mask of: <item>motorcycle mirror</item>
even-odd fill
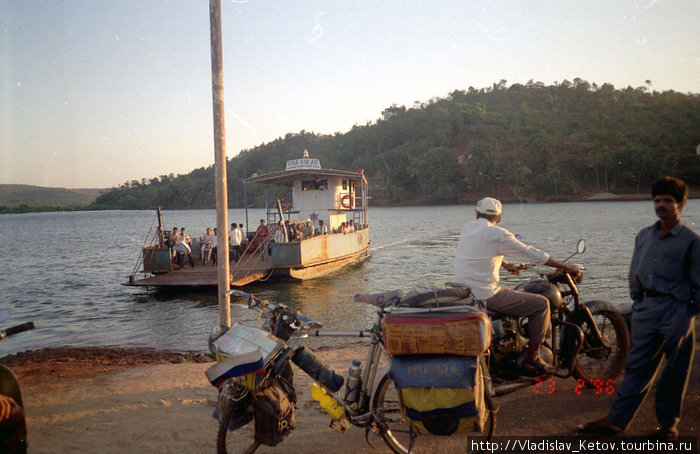
[[[10,310],[8,309],[3,309],[1,310],[0,311],[0,323],[2,323],[10,319]]]
[[[577,250],[562,262],[566,262],[570,259],[576,255],[584,253],[586,249],[586,240],[584,239],[580,239],[577,244]]]
[[[585,239],[580,239],[577,244],[577,253],[579,254],[583,254],[586,250],[587,245]]]

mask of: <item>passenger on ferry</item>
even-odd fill
[[[325,235],[328,233],[328,229],[323,220],[319,220],[319,231],[316,233],[320,235]]]
[[[179,239],[178,229],[177,227],[173,227],[172,233],[169,233],[169,236],[166,241],[166,246],[172,248],[174,245],[175,240]]]
[[[178,229],[177,227],[173,227],[172,233],[170,233],[170,236],[168,240],[168,247],[172,248],[174,250],[175,245],[176,245],[179,240],[179,236]],[[176,263],[176,256],[174,252],[172,258],[173,263]]]
[[[231,255],[230,260],[233,261],[238,262],[242,254],[241,243],[242,245],[242,232],[236,223],[231,223],[231,231],[229,237]]]
[[[313,237],[314,233],[314,228],[311,224],[311,220],[307,219],[304,224],[303,235],[303,239],[307,239]]]
[[[190,236],[186,232],[186,228],[182,227],[180,231],[179,242],[185,246],[187,250],[188,259],[192,267],[194,268],[195,261],[191,249],[191,240]]]
[[[200,238],[200,242],[202,246],[201,251],[201,258],[203,265],[209,262],[211,258],[211,254],[213,245],[213,236],[211,228],[206,228],[206,234]]]
[[[180,232],[179,239],[180,240],[184,242],[191,248],[191,239],[187,233],[185,227],[182,227]]]
[[[195,266],[195,262],[193,257],[191,253],[191,249],[187,243],[179,240],[175,240],[173,250],[175,253],[176,264],[181,268],[185,267],[184,266],[184,258],[187,254],[190,265],[193,269]]]
[[[354,220],[349,220],[347,229],[347,233],[351,233],[355,232]]]
[[[243,224],[241,222],[239,225],[239,229],[241,230],[243,238],[243,242],[246,243],[248,239],[247,234],[248,236],[247,231]]]
[[[265,223],[265,219],[260,219],[260,224],[257,229],[256,234],[256,241],[254,245],[255,248],[261,247],[262,257],[263,261],[267,259],[267,247],[266,243],[269,235],[269,230]]]
[[[338,233],[342,233],[344,234],[348,233],[348,229],[347,224],[346,222],[342,222],[338,229]]]
[[[285,241],[284,226],[285,222],[286,221],[282,220],[278,223],[278,225],[274,231],[274,242],[279,243],[284,243]]]
[[[212,250],[212,256],[211,254],[212,259],[212,263],[215,264],[217,263],[218,255],[217,257],[218,251],[218,233],[217,228],[213,229]]]

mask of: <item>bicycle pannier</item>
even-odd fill
[[[402,415],[412,428],[420,434],[448,435],[482,430],[487,415],[483,394],[484,390],[477,358],[452,355],[393,356],[389,375],[398,390]]]
[[[294,428],[296,395],[293,385],[282,377],[275,377],[270,386],[257,393],[254,401],[255,417],[255,441],[268,446],[275,446],[289,436]]]

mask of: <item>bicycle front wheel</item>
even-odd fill
[[[380,410],[383,417],[380,423],[380,434],[387,445],[396,453],[402,454],[410,452],[415,453],[475,453],[482,452],[477,449],[471,449],[470,437],[486,437],[482,440],[489,440],[495,430],[496,416],[492,398],[484,386],[485,378],[480,360],[477,372],[477,377],[484,392],[484,400],[486,412],[482,430],[469,433],[461,433],[448,436],[438,435],[418,435],[412,432],[409,425],[402,416],[398,392],[393,382],[386,374],[380,380],[372,402],[372,410]],[[412,446],[411,441],[412,435],[414,437]]]

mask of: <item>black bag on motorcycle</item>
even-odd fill
[[[268,387],[256,394],[254,402],[255,418],[255,441],[268,446],[275,446],[289,436],[294,428],[296,395],[293,385],[281,376],[276,376]]]
[[[457,433],[480,432],[488,415],[485,406],[483,375],[480,370],[478,358],[453,355],[408,355],[392,357],[389,375],[398,390],[402,415],[412,429],[421,434],[450,435]]]

